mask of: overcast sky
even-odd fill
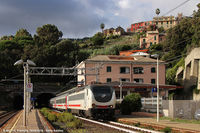
[[[160,15],[164,14],[175,7],[184,2],[186,0],[0,0],[0,36],[7,35],[14,35],[18,29],[23,28],[27,29],[32,35],[36,34],[36,29],[41,26],[45,24],[53,24],[57,26],[59,30],[63,31],[63,37],[68,38],[80,38],[88,36],[91,36],[100,30],[100,24],[103,23],[105,24],[105,28],[109,28],[113,27],[115,28],[119,25],[126,29],[133,23],[141,21],[151,20],[155,15],[155,9],[160,7]],[[177,13],[182,12],[186,16],[193,14],[193,10],[197,10],[196,6],[200,1],[198,0],[190,0],[182,6],[171,12],[166,16],[172,15],[177,16]]]

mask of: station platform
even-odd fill
[[[50,133],[50,129],[48,129],[48,127],[49,126],[44,126],[45,124],[43,119],[38,110],[35,109],[33,110],[27,114],[27,124],[25,127],[23,124],[23,111],[21,111],[16,115],[15,116],[15,117],[8,121],[6,125],[3,128],[1,132],[6,133],[43,133],[48,131],[46,130],[49,130]]]
[[[175,122],[168,120],[164,120],[160,119],[158,123],[156,117],[148,116],[150,117],[140,116],[136,115],[138,114],[134,114],[132,115],[118,115],[116,116],[118,120],[119,121],[131,124],[140,124],[142,126],[148,126],[153,128],[162,129],[168,127],[170,127],[173,131],[177,132],[192,133],[200,133],[200,124],[187,123],[179,122]]]

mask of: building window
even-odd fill
[[[150,42],[150,46],[152,46],[152,42]]]
[[[134,74],[143,74],[144,72],[142,67],[135,67],[133,68]]]
[[[156,22],[156,25],[158,25],[158,22]]]
[[[168,20],[167,23],[168,25]]]
[[[125,82],[130,82],[130,79],[128,78],[121,78],[120,81]]]
[[[156,36],[154,36],[154,40],[156,40]]]
[[[156,44],[156,42],[153,43]]]
[[[155,79],[151,79],[151,84],[155,84]]]
[[[112,81],[112,79],[111,78],[107,78],[107,83]]]
[[[130,68],[128,67],[120,67],[120,73],[124,73],[125,74],[130,73]]]
[[[143,39],[143,43],[145,43],[145,41],[147,40]]]
[[[139,78],[135,79],[134,78],[134,83],[143,83],[143,79]]]
[[[156,71],[155,67],[152,67],[151,69],[151,73],[155,73]]]
[[[163,25],[163,22],[161,22],[161,25]]]
[[[107,66],[107,72],[111,72],[111,66]]]
[[[170,24],[172,24],[172,21],[170,21]]]

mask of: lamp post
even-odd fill
[[[159,55],[157,54],[155,54],[150,56],[157,58],[157,122],[159,122],[159,60],[158,62]]]
[[[25,63],[22,59],[20,60],[19,60],[13,64],[15,65],[13,66],[19,65],[23,65],[24,71],[24,109],[23,116],[24,114],[23,121],[23,125],[26,126],[27,126],[27,111],[28,107],[26,106],[28,106],[28,102],[26,90],[26,87],[28,79],[28,67],[29,65],[33,66],[37,66],[36,65],[33,61],[29,60],[28,59]]]

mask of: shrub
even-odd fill
[[[164,133],[171,133],[172,131],[173,130],[169,127],[167,127],[162,130]]]
[[[51,111],[47,108],[43,108],[40,110],[45,117],[48,117],[48,115],[50,112]]]
[[[56,115],[50,112],[48,115],[48,120],[53,121],[51,122],[55,122],[57,118]]]
[[[59,122],[64,122],[65,123],[73,121],[75,118],[71,113],[66,112],[59,114],[57,117]]]
[[[121,104],[121,108],[120,109],[122,114],[126,114],[127,115],[132,113],[130,112],[135,112],[140,111],[140,110],[142,106],[141,102],[141,98],[140,94],[136,93],[132,93],[132,94],[126,96],[123,100]]]
[[[82,121],[76,118],[76,119],[73,120],[75,121],[67,122],[66,124],[67,128],[77,128],[75,129],[83,127],[82,126]]]
[[[63,122],[70,122],[74,120],[76,118],[70,113],[66,113],[66,111],[63,115]]]

